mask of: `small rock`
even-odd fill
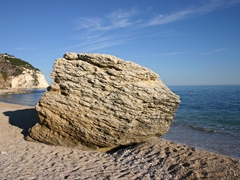
[[[9,154],[5,151],[0,151],[0,154],[3,155],[7,155]]]
[[[64,56],[65,59],[70,60],[74,60],[78,59],[78,54],[76,53],[71,52],[67,52]]]

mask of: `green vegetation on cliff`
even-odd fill
[[[32,76],[34,80],[34,85],[38,85],[38,81],[36,73],[37,71],[41,71],[39,69],[34,67],[29,63],[19,58],[16,58],[15,56],[7,54],[8,53],[1,54],[0,52],[0,83],[2,83],[3,88],[7,86],[9,86],[8,79],[10,77],[16,77],[24,73],[22,72],[30,69],[32,73],[33,72]]]
[[[34,67],[29,63],[25,61],[18,58],[13,58],[5,57],[5,60],[8,60],[15,68],[15,70],[12,75],[15,76],[15,77],[20,75],[21,73],[22,75],[23,69],[24,71],[23,67],[27,69],[34,70],[34,71],[38,71],[40,70]]]
[[[18,67],[16,66],[24,67],[28,69],[34,70],[38,70],[38,71],[40,70],[34,67],[29,63],[25,61],[18,58],[13,57],[15,58],[5,57],[5,60],[8,60],[12,65]]]
[[[4,80],[5,82],[7,79],[7,77],[6,72],[1,72],[2,77]]]
[[[21,73],[22,75],[23,70],[27,69],[36,71],[40,71],[40,70],[34,67],[29,63],[19,58],[17,58],[13,56],[6,53],[2,54],[0,54],[0,72],[2,76],[5,80],[10,76],[15,76],[15,77],[20,75]]]

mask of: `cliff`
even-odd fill
[[[16,89],[23,88],[44,88],[48,87],[48,84],[40,70],[32,66],[32,65],[25,61],[8,54],[4,53],[6,54],[0,54],[0,89],[7,89],[12,88]]]

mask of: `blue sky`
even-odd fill
[[[53,69],[54,60],[63,56],[64,52],[93,53],[111,54],[123,59],[132,61],[149,68],[160,75],[160,77],[166,85],[232,85],[236,84],[240,85],[240,0],[152,0],[68,0],[38,0],[23,0],[25,1],[13,0],[9,1],[1,0],[0,23],[0,53],[8,53],[25,60],[41,70],[49,83],[52,81],[50,74]]]

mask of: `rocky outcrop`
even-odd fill
[[[122,60],[114,56],[99,54],[86,54],[66,53],[63,58],[57,59],[54,64],[54,69],[51,75],[54,81],[38,102],[36,108],[41,122],[30,129],[28,139],[32,139],[49,144],[92,149],[104,148],[109,149],[123,145],[127,145],[141,142],[150,137],[155,136],[163,136],[168,130],[173,120],[174,114],[180,102],[179,97],[170,91],[162,82],[157,74],[146,68],[132,62]]]
[[[0,89],[7,90],[5,89],[10,89],[11,92],[19,92],[18,89],[31,88],[44,88],[48,87],[48,84],[40,70],[32,66],[32,65],[25,61],[8,54],[4,53],[6,54],[0,54]]]

